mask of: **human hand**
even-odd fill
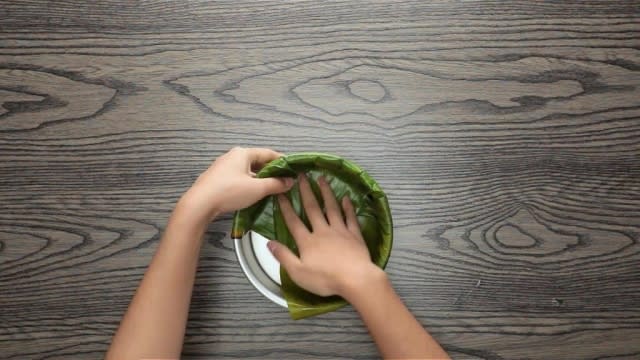
[[[283,155],[270,149],[256,148],[244,148],[236,147],[216,159],[210,167],[198,177],[192,186],[183,196],[179,203],[178,207],[186,209],[190,217],[206,223],[210,222],[217,214],[241,209],[249,206],[266,196],[287,191],[293,186],[294,180],[290,178],[267,178],[261,179],[255,178],[255,173],[267,163]]]
[[[320,296],[340,295],[344,297],[355,286],[367,278],[384,276],[384,272],[373,263],[362,235],[351,200],[346,195],[341,201],[344,214],[344,219],[336,198],[323,176],[318,181],[326,211],[326,219],[305,175],[300,175],[298,179],[303,206],[312,229],[308,229],[294,211],[290,202],[285,196],[279,195],[278,200],[283,217],[299,249],[300,257],[298,257],[285,246],[275,241],[270,241],[268,245],[269,249],[284,268],[295,283],[307,290]]]

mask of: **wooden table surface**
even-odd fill
[[[456,359],[640,359],[640,4],[636,1],[566,1],[550,3],[527,1],[274,2],[146,1],[17,0],[0,4],[0,327],[0,357],[7,359],[87,359],[103,357],[112,335],[154,251],[175,201],[214,158],[235,145],[272,147],[285,152],[318,151],[338,154],[357,162],[373,175],[388,193],[395,225],[395,242],[388,271],[398,291],[418,318]],[[204,243],[184,349],[184,358],[376,358],[378,352],[352,308],[300,321],[290,320],[286,311],[266,301],[244,278],[229,241],[230,216],[211,225]]]

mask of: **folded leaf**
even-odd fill
[[[305,172],[309,178],[313,190],[321,207],[323,203],[317,183],[318,176],[324,176],[332,189],[338,200],[348,194],[354,205],[362,233],[374,263],[383,269],[387,264],[392,245],[392,220],[386,196],[377,183],[366,173],[353,163],[332,155],[317,153],[301,153],[286,156],[270,162],[256,176],[260,178],[273,177],[296,177],[298,173]],[[291,249],[294,253],[298,254],[297,246],[284,221],[278,205],[272,195],[251,206],[236,213],[233,221],[232,238],[242,237],[247,231],[253,230],[270,239],[277,240]],[[301,288],[294,283],[281,266],[281,290],[288,304],[289,311],[292,318],[299,319],[335,310],[345,305],[345,301],[338,296],[320,297]],[[291,201],[294,209],[308,227],[308,221],[303,208],[297,183],[286,195]]]

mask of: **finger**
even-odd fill
[[[349,231],[360,238],[362,237],[361,233],[360,228],[355,211],[353,204],[348,195],[345,195],[342,200],[342,207],[345,215],[347,228]]]
[[[294,238],[299,247],[303,239],[304,239],[309,235],[309,231],[305,225],[295,212],[291,205],[290,201],[283,195],[278,195],[278,204],[283,217],[288,228],[291,234]]]
[[[282,156],[283,154],[270,149],[262,148],[248,148],[246,149],[251,166],[252,169],[258,169],[265,165],[265,164]]]
[[[342,216],[341,211],[334,194],[332,190],[327,182],[325,177],[321,176],[318,180],[318,183],[323,197],[327,218],[329,222],[332,226],[344,226],[344,222]]]
[[[300,259],[287,247],[275,241],[269,241],[267,244],[268,249],[289,274],[293,277],[296,272],[300,267],[301,263]]]
[[[308,218],[313,230],[314,230],[327,225],[324,215],[318,204],[317,200],[312,190],[308,179],[304,174],[300,174],[298,178],[299,186],[302,200],[304,208]]]
[[[294,183],[294,180],[291,178],[277,178],[267,178],[255,179],[254,181],[260,189],[261,195],[265,196],[282,193],[290,190]]]

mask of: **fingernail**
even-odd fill
[[[298,175],[298,179],[299,181],[303,181],[305,178],[305,174],[303,173],[299,173]]]
[[[294,180],[291,178],[284,178],[284,182],[286,187],[290,187],[294,184]]]
[[[274,241],[270,240],[271,241],[268,241],[266,245],[270,252],[273,253],[275,249],[276,245],[277,246]]]
[[[319,176],[318,178],[318,182],[323,184],[327,184],[326,178],[323,176]]]

